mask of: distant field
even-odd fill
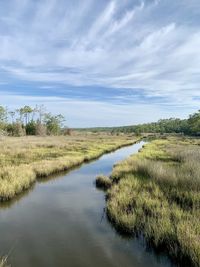
[[[132,144],[136,139],[127,135],[119,136],[111,136],[108,134],[95,134],[80,133],[70,136],[42,137],[28,136],[30,137],[1,137],[0,142],[0,200],[3,201],[13,198],[15,195],[28,188],[35,182],[38,177],[44,177],[59,171],[67,170],[84,162],[94,159],[107,152],[109,152],[125,145]]]
[[[110,219],[119,230],[128,233],[142,233],[145,237],[147,241],[155,247],[168,252],[168,254],[185,266],[200,266],[200,164],[200,139],[184,138],[171,138],[156,140],[148,144],[137,154],[117,164],[114,168],[110,178],[103,176],[97,177],[97,183],[102,187],[109,188],[107,195],[107,212]]]

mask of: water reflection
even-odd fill
[[[35,184],[33,184],[33,185],[19,194],[15,196],[16,197],[7,201],[1,202],[0,203],[0,210],[2,209],[6,209],[10,208],[15,204],[22,200],[24,197],[28,197],[28,196],[30,193],[31,192],[34,190]]]
[[[31,190],[26,192],[13,202],[6,203],[5,209],[0,210],[0,250],[2,255],[7,253],[15,245],[9,259],[13,267],[76,267],[164,267],[172,266],[165,257],[157,257],[154,253],[147,251],[142,241],[140,240],[126,238],[118,234],[112,227],[106,218],[105,209],[105,197],[104,193],[96,189],[93,183],[97,174],[102,173],[107,175],[111,172],[113,164],[125,158],[129,155],[138,151],[144,143],[140,143],[130,147],[123,148],[113,153],[104,156],[98,160],[84,165],[80,168],[59,176],[52,176],[49,180],[45,179],[36,184]]]

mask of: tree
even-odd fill
[[[20,119],[23,123],[23,119],[24,117],[25,125],[27,125],[29,123],[30,119],[30,115],[33,111],[33,109],[29,106],[25,106],[19,109],[20,116]]]
[[[26,126],[29,122],[30,120],[30,115],[33,111],[33,109],[29,106],[24,106],[24,109],[23,107],[24,110],[25,122]]]
[[[194,135],[200,135],[200,109],[198,112],[193,114],[192,116],[191,114],[188,120],[188,124],[190,133]]]
[[[7,109],[2,106],[0,106],[0,123],[2,123],[6,122],[7,118]]]
[[[0,106],[0,129],[3,130],[5,129],[7,118],[7,109],[2,106]]]
[[[36,107],[32,109],[32,119],[30,120],[35,121],[35,116],[38,111],[37,105]]]
[[[43,106],[45,105],[39,105],[41,106],[36,105],[36,109],[35,107],[34,112],[37,112],[39,116],[39,121],[41,125],[43,121],[43,117],[44,119],[46,112],[45,114],[46,110],[47,109]]]
[[[47,130],[49,135],[53,134],[54,135],[63,134],[67,132],[62,129],[62,124],[65,118],[60,114],[54,116],[50,113],[45,113],[45,107],[42,105],[38,106],[37,104],[35,108],[33,108],[27,105],[19,108],[14,111],[12,110],[7,111],[7,109],[0,105],[0,129],[3,134],[7,133],[10,135],[19,136],[27,134],[28,135],[41,135],[43,136],[47,134]],[[69,129],[66,134],[72,134]],[[7,120],[8,114],[9,116],[9,120]]]
[[[10,111],[8,112],[11,117],[12,121],[12,125],[14,122],[15,112],[14,111]]]
[[[20,121],[22,124],[23,122],[24,109],[22,108],[18,108],[20,109],[16,109],[16,111],[19,115],[19,119],[17,120]]]
[[[64,121],[64,116],[63,116],[60,114],[54,116],[50,113],[46,114],[45,115],[44,122],[45,122],[47,129],[47,133],[50,135],[56,135],[60,134],[63,121]]]
[[[142,130],[138,127],[135,131],[136,136],[140,136],[142,131],[140,131]]]

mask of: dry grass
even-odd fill
[[[7,261],[7,257],[4,257],[0,259],[0,267],[10,267],[10,265],[8,265]]]
[[[139,154],[130,157],[126,160],[116,165],[111,176],[113,180],[113,185],[108,192],[107,199],[107,211],[110,219],[120,231],[131,233],[142,233],[153,246],[167,251],[171,256],[182,264],[181,266],[200,266],[200,169],[199,165],[200,153],[200,140],[191,139],[185,140],[176,138],[171,138],[167,140],[157,140],[145,146]]]
[[[31,167],[27,164],[23,164],[19,166],[9,166],[1,167],[0,172],[0,200],[3,201],[13,198],[17,193],[29,188],[32,185],[36,178],[36,175],[32,167]]]
[[[97,158],[103,154],[114,150],[120,147],[133,143],[134,141],[132,137],[124,136],[111,136],[107,134],[91,134],[85,133],[83,134],[75,134],[71,136],[49,137],[34,137],[36,136],[28,137],[5,137],[0,140],[0,200],[3,201],[10,199],[24,190],[28,188],[40,177],[45,177],[54,173],[66,170],[79,165],[84,162]]]

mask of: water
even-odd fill
[[[9,254],[9,261],[13,267],[122,267],[167,267],[171,266],[166,257],[162,256],[157,256],[153,253],[146,250],[142,242],[135,239],[128,239],[119,235],[116,232],[107,220],[103,211],[105,206],[105,196],[103,192],[95,188],[94,183],[95,178],[99,173],[108,174],[111,172],[113,164],[138,151],[144,143],[142,142],[129,147],[123,148],[113,153],[105,155],[98,160],[81,166],[80,168],[65,174],[37,183],[32,190],[30,190],[17,200],[5,205],[0,210],[0,252],[4,255]]]

